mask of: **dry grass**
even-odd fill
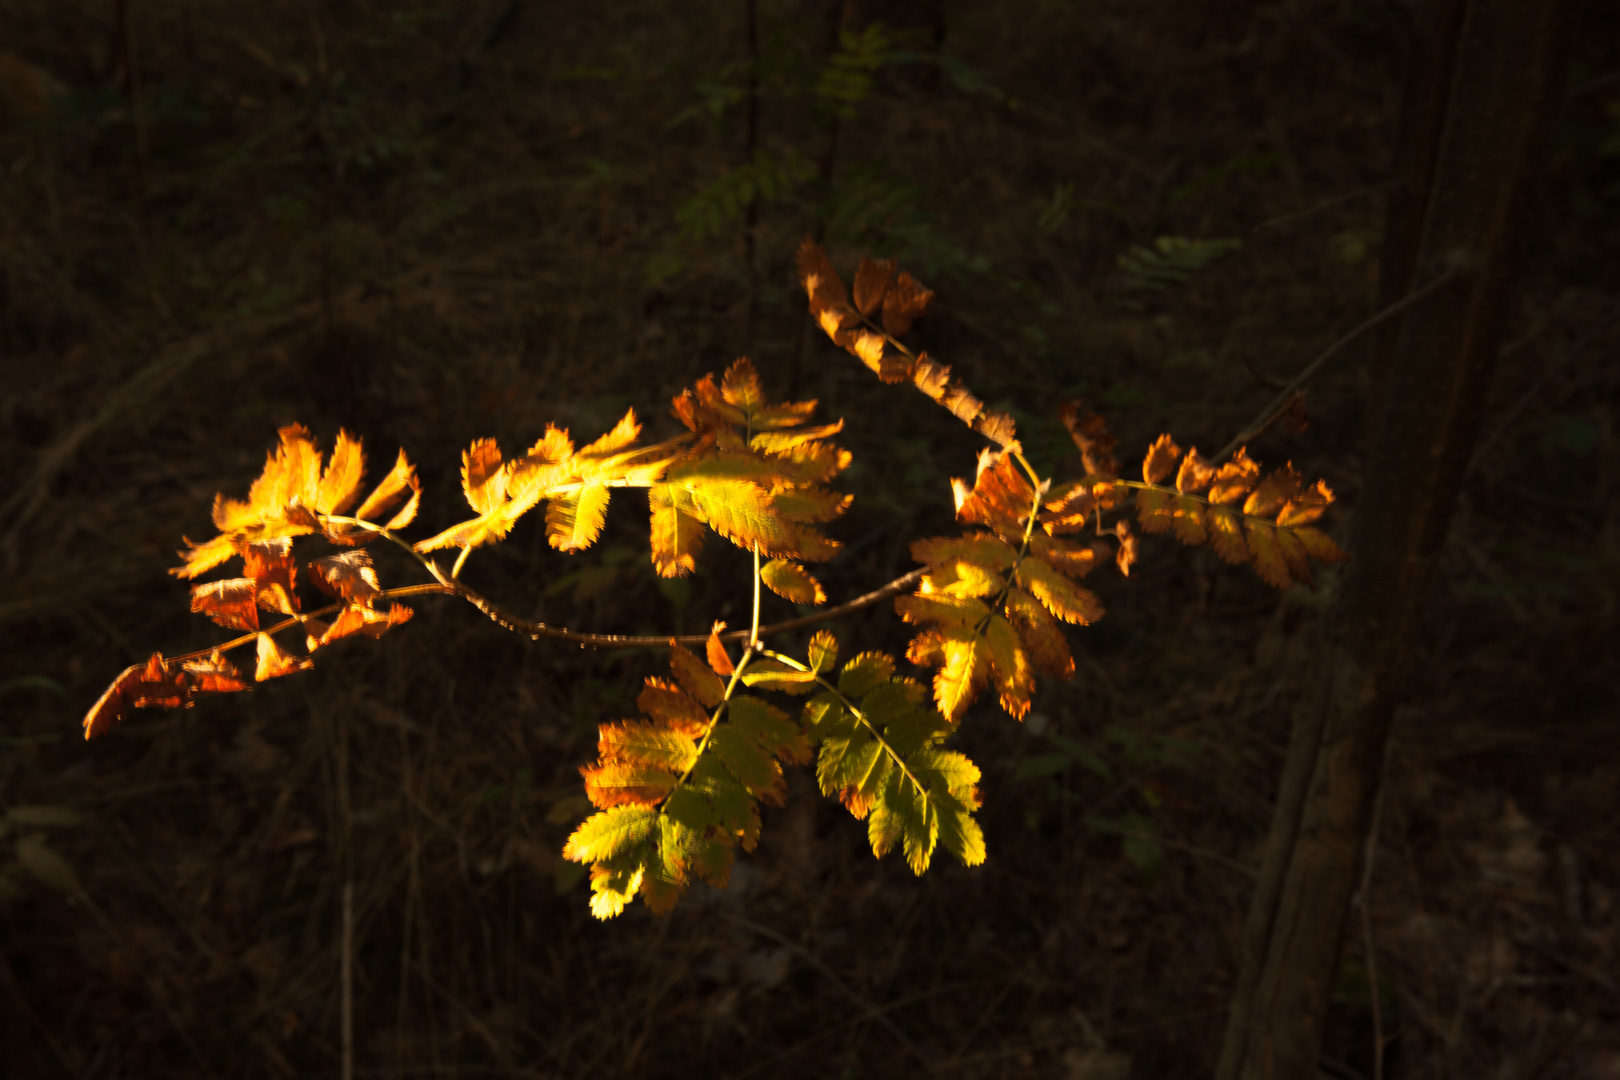
[[[1138,1078],[1204,1076],[1218,1044],[1243,911],[1318,600],[1276,593],[1198,553],[1151,545],[1133,580],[1102,582],[1110,617],[1076,636],[1080,677],[1044,691],[1036,713],[1113,761],[1115,782],[1075,768],[1051,781],[1012,781],[1046,739],[981,707],[960,740],[986,771],[988,866],[941,865],[923,879],[870,857],[859,828],[801,777],[725,893],[696,893],[662,921],[639,908],[604,926],[552,882],[567,824],[546,818],[657,657],[594,654],[506,637],[470,609],[434,602],[382,643],[327,656],[314,673],[179,714],[143,714],[87,747],[75,721],[121,665],[211,640],[164,569],[182,533],[203,534],[212,493],[244,488],[279,423],[362,433],[375,456],[405,445],[425,478],[424,529],[455,521],[457,451],[475,435],[526,443],[551,419],[592,434],[630,403],[657,425],[671,393],[742,351],[747,289],[734,232],[689,246],[686,271],[654,289],[642,269],[673,234],[676,204],[743,156],[739,121],[664,126],[742,52],[740,4],[552,7],[494,3],[130,3],[139,95],[122,94],[113,4],[17,0],[0,13],[0,41],[72,89],[49,119],[0,127],[0,560],[0,805],[71,804],[89,824],[48,833],[84,886],[68,897],[8,870],[22,894],[0,908],[0,1070],[11,1076],[338,1075],[344,890],[351,885],[356,1075],[1115,1076],[1124,1053]],[[1397,4],[1021,3],[954,7],[946,47],[1006,97],[954,89],[949,79],[889,77],[840,136],[837,176],[903,178],[918,208],[830,238],[838,260],[869,246],[901,252],[940,294],[917,337],[989,398],[1020,408],[1031,449],[1068,469],[1051,403],[1075,392],[1107,409],[1127,449],[1166,429],[1211,450],[1270,397],[1244,365],[1284,378],[1371,309],[1386,157],[1409,35]],[[1614,268],[1599,257],[1620,223],[1613,165],[1593,149],[1612,125],[1613,86],[1570,106],[1487,433],[1430,606],[1394,756],[1371,900],[1392,1077],[1620,1077],[1616,991],[1615,472]],[[971,468],[971,437],[802,332],[790,260],[811,208],[791,199],[765,209],[755,357],[777,393],[792,385],[849,421],[857,502],[825,580],[836,599],[908,570],[906,540],[949,527],[944,478]],[[621,499],[601,548],[569,561],[527,527],[468,565],[472,583],[517,610],[584,628],[652,632],[741,615],[741,563],[717,551],[679,611],[634,558],[595,596],[548,586],[635,539],[642,516]],[[1258,455],[1326,475],[1353,507],[1362,432],[1355,356],[1313,385],[1309,432],[1265,436]],[[1134,309],[1115,257],[1158,234],[1244,238],[1243,251]],[[1330,1038],[1328,1075],[1371,1075],[1369,999],[1355,943]],[[763,3],[768,56],[813,58],[827,35],[820,4]],[[1165,869],[1149,882],[1086,816],[1148,814],[1165,839]],[[761,143],[817,159],[827,138],[802,97],[767,101]],[[1109,730],[1197,741],[1188,765],[1128,753]],[[1614,18],[1592,13],[1580,54],[1590,76],[1614,67]],[[895,648],[895,620],[875,611],[838,628],[848,643]]]

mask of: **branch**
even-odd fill
[[[1247,426],[1224,447],[1209,459],[1213,463],[1217,463],[1262,432],[1279,416],[1297,390],[1330,360],[1356,340],[1387,320],[1436,291],[1459,276],[1463,269],[1460,265],[1453,265],[1433,281],[1373,315],[1332,344],[1280,390],[1277,397]]]
[[[535,640],[550,639],[567,641],[589,648],[659,648],[673,643],[701,646],[708,641],[709,635],[627,635],[583,633],[521,618],[506,611],[460,581],[441,579],[446,590],[462,597],[500,626]],[[874,605],[909,589],[921,578],[925,568],[919,568],[875,590],[839,606],[795,619],[758,628],[758,635],[763,636],[819,624]],[[727,641],[747,641],[751,635],[747,629],[722,634],[721,639]]]

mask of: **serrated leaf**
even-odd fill
[[[1169,434],[1161,434],[1150,447],[1144,459],[1143,468],[1143,479],[1150,484],[1160,484],[1174,471],[1182,453]]]
[[[253,579],[246,577],[221,580],[191,587],[191,612],[205,614],[217,624],[228,629],[255,631],[259,630],[257,588]]]
[[[863,257],[858,267],[853,284],[854,304],[862,315],[871,316],[883,302],[896,271],[895,260],[875,260]]]
[[[1209,545],[1224,562],[1235,565],[1245,565],[1250,561],[1249,549],[1243,537],[1241,517],[1229,508],[1217,505],[1210,505],[1205,514],[1205,523],[1209,533]]]
[[[1011,589],[1006,600],[1007,617],[1017,631],[1019,638],[1037,668],[1051,676],[1067,680],[1074,675],[1075,665],[1067,640],[1049,612],[1034,598],[1020,589]]]
[[[1303,477],[1294,470],[1290,462],[1282,469],[1274,471],[1261,480],[1245,501],[1243,511],[1246,515],[1263,518],[1274,518],[1290,500],[1299,495],[1303,486]]]
[[[1147,489],[1136,492],[1136,504],[1138,519],[1146,533],[1153,534],[1165,533],[1171,529],[1173,517],[1171,492],[1160,489]]]
[[[815,632],[809,641],[807,654],[808,664],[812,671],[819,674],[831,670],[836,664],[838,646],[836,638],[830,631],[823,629]]]
[[[694,513],[695,507],[686,493],[669,484],[660,484],[649,487],[651,556],[656,572],[665,578],[689,575],[695,568],[695,558],[701,549],[704,533],[704,522]]]
[[[363,549],[356,549],[313,560],[307,564],[311,574],[311,580],[324,592],[339,599],[367,602],[382,590],[369,553]]]
[[[1229,461],[1218,468],[1211,482],[1208,498],[1211,503],[1223,505],[1234,502],[1248,494],[1259,478],[1260,465],[1247,456],[1246,448],[1240,448]]]
[[[1174,535],[1178,541],[1189,546],[1197,546],[1203,544],[1210,537],[1204,523],[1205,505],[1199,500],[1191,496],[1179,495],[1173,500],[1172,509]]]
[[[634,761],[605,761],[581,767],[586,795],[595,806],[604,809],[627,805],[651,806],[663,799],[670,792],[678,777],[665,768]]]
[[[1017,550],[993,533],[977,531],[960,536],[944,536],[921,539],[911,542],[910,553],[915,561],[930,566],[957,561],[969,562],[992,571],[1004,571],[1016,561]]]
[[[765,801],[780,803],[784,789],[781,767],[758,743],[733,724],[720,724],[710,734],[709,748],[752,796]]]
[[[818,687],[814,673],[799,670],[769,659],[754,661],[744,672],[741,682],[750,687],[757,687],[797,695],[814,692]]]
[[[1287,588],[1292,582],[1285,558],[1279,545],[1275,528],[1263,521],[1251,517],[1244,519],[1244,529],[1246,534],[1248,550],[1252,556],[1255,570],[1267,583],[1277,588]]]
[[[474,441],[469,449],[463,452],[461,478],[465,496],[472,509],[480,515],[489,515],[495,512],[504,500],[507,475],[498,446],[494,439],[479,439]]]
[[[985,627],[985,640],[988,647],[993,676],[1003,709],[1014,718],[1022,720],[1029,710],[1035,687],[1035,682],[1029,660],[1012,625],[1000,615],[993,615]]]
[[[710,717],[701,704],[674,684],[649,676],[635,703],[642,713],[693,739],[699,738],[708,725]]]
[[[1341,549],[1322,530],[1309,526],[1298,526],[1289,530],[1298,540],[1311,557],[1323,562],[1335,562],[1347,560],[1350,556]]]
[[[585,549],[595,542],[602,529],[610,499],[610,489],[602,483],[588,482],[580,485],[577,491],[567,495],[552,498],[546,506],[546,531],[548,543],[554,548],[563,551],[576,551]]]
[[[1044,561],[1033,557],[1027,557],[1018,564],[1016,572],[1021,583],[1033,595],[1056,617],[1065,621],[1084,625],[1095,621],[1104,615],[1103,605],[1096,595],[1066,578]]]
[[[782,559],[773,559],[761,568],[761,580],[771,591],[795,604],[818,605],[825,602],[826,597],[819,582],[799,564]]]
[[[711,668],[682,646],[676,644],[671,646],[671,669],[683,689],[704,706],[712,708],[719,704],[725,693],[725,683]]]
[[[788,764],[804,764],[810,760],[810,748],[802,730],[788,719],[785,714],[762,700],[746,695],[734,695],[728,706],[728,719],[737,729],[755,740],[768,752]]]
[[[844,666],[837,683],[840,692],[852,698],[862,698],[881,684],[889,680],[894,671],[894,660],[886,654],[871,651],[858,654]]]
[[[881,747],[864,728],[857,726],[847,735],[832,736],[823,740],[817,764],[818,783],[824,795],[837,797],[857,820],[865,819],[870,810],[878,788],[887,775],[890,764]]]
[[[1195,447],[1190,449],[1182,460],[1177,472],[1176,487],[1179,493],[1187,495],[1199,494],[1209,487],[1217,472],[1217,467],[1202,457]]]
[[[673,727],[631,720],[599,725],[598,753],[602,760],[632,762],[655,766],[676,774],[683,773],[693,765],[698,754],[693,736]]]
[[[959,626],[943,631],[939,643],[944,663],[934,680],[935,699],[941,713],[953,723],[959,720],[984,686],[990,674],[989,648],[983,636],[966,626]]]
[[[970,597],[957,597],[946,594],[935,593],[896,596],[895,609],[905,622],[922,625],[935,624],[945,628],[976,624],[989,614],[989,608],[982,600]]]

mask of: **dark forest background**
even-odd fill
[[[631,405],[662,435],[671,394],[746,352],[775,396],[812,396],[848,423],[846,550],[821,576],[836,603],[910,570],[908,540],[951,529],[948,477],[971,474],[977,439],[912,392],[885,386],[806,324],[791,255],[815,231],[847,271],[860,254],[894,255],[938,294],[914,338],[991,402],[1015,411],[1032,458],[1068,477],[1080,469],[1055,405],[1076,396],[1108,416],[1129,462],[1162,430],[1211,452],[1247,424],[1286,378],[1375,309],[1391,152],[1423,5],[1396,0],[758,1],[752,47],[745,1],[572,5],[536,0],[5,0],[0,5],[0,988],[0,1071],[9,1077],[338,1076],[341,1064],[343,892],[351,887],[355,1075],[1195,1078],[1212,1070],[1294,701],[1336,574],[1281,594],[1204,552],[1149,539],[1133,577],[1097,576],[1109,617],[1073,634],[1079,675],[1046,687],[1023,725],[982,701],[958,741],[983,768],[988,864],[914,877],[800,774],[724,893],[698,888],[668,917],[589,918],[586,887],[556,855],[581,810],[577,770],[662,658],[525,642],[457,602],[432,598],[383,642],[332,650],[310,673],[181,712],[143,712],[87,745],[78,719],[124,665],[219,639],[166,570],[182,535],[205,537],[213,493],[242,494],[283,423],[363,435],[376,464],[404,445],[425,479],[421,535],[462,519],[458,452],[477,436],[527,446],[553,420],[591,439]],[[1387,1078],[1620,1079],[1620,729],[1615,718],[1620,259],[1620,13],[1596,1],[1579,6],[1565,103],[1548,157],[1482,437],[1444,550],[1396,728],[1368,893],[1369,935],[1348,934],[1321,1075],[1373,1078],[1374,1000]],[[535,522],[467,563],[470,582],[520,613],[581,629],[654,633],[746,620],[746,564],[713,544],[690,583],[659,583],[646,562],[645,510],[621,496],[599,546],[571,558],[549,550]],[[1327,521],[1340,538],[1355,507],[1365,438],[1365,341],[1313,379],[1303,410],[1254,441],[1255,456],[1326,477],[1342,499]],[[899,622],[882,606],[835,625],[847,648],[904,648]],[[380,552],[385,584],[416,580]]]

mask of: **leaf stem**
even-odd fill
[[[741,657],[735,665],[720,702],[715,709],[701,739],[698,744],[692,762],[676,781],[660,805],[660,814],[662,814],[670,796],[685,783],[701,758],[720,719],[723,712],[727,709],[731,697],[741,680],[741,675],[755,653],[757,647],[751,643],[743,652]]]
[[[816,682],[836,697],[839,701],[871,734],[874,739],[891,758],[924,798],[932,801],[928,790],[912,772],[902,756],[889,744],[875,726],[864,714],[836,685],[793,657],[760,647],[761,654],[802,672],[811,673]]]
[[[350,601],[342,601],[308,612],[302,612],[270,627],[260,629],[224,643],[180,655],[164,658],[166,663],[181,663],[231,651],[256,640],[260,634],[273,635],[320,616],[337,612],[349,606]],[[414,585],[380,591],[376,596],[390,599],[402,597],[429,594],[455,594],[454,586],[436,583]]]

